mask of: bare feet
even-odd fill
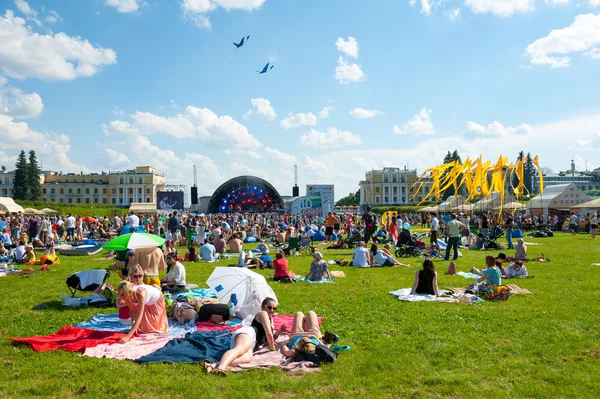
[[[205,362],[204,365],[205,370],[206,374],[211,374],[214,370],[214,368],[210,362]]]

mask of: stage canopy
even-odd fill
[[[215,191],[210,200],[207,211],[208,213],[261,212],[265,212],[276,211],[284,209],[284,201],[274,187],[264,179],[252,176],[240,176],[229,180],[223,184]]]

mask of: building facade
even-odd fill
[[[42,192],[41,201],[70,204],[109,204],[121,207],[129,207],[131,203],[157,203],[156,192],[162,190],[166,185],[164,175],[149,166],[139,166],[134,169],[123,171],[112,171],[97,173],[80,174],[70,173],[64,174],[51,171],[43,171],[40,176]],[[12,197],[14,193],[13,185],[14,177],[14,171],[0,173],[0,196],[7,197]]]
[[[431,186],[429,182],[425,183],[418,193],[414,193],[415,187],[411,192],[411,187],[415,184],[418,178],[416,169],[410,170],[406,168],[386,167],[380,170],[372,170],[366,173],[365,180],[359,182],[360,190],[360,205],[363,210],[367,205],[374,206],[381,206],[400,205],[416,203],[420,202],[428,192]]]
[[[561,172],[558,174],[548,174],[544,175],[544,182],[545,186],[552,186],[572,183],[576,185],[580,190],[585,191],[600,190],[600,167],[590,172]],[[539,183],[537,186],[537,190],[539,193]]]

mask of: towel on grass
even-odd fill
[[[309,361],[295,362],[285,357],[281,351],[281,346],[289,341],[289,336],[285,334],[281,334],[276,341],[277,351],[269,351],[266,347],[255,352],[251,362],[232,367],[230,370],[235,372],[258,368],[266,369],[274,367],[287,371],[304,371],[306,372],[321,371],[321,368],[317,365]],[[213,363],[213,367],[217,366]]]
[[[176,338],[169,341],[165,346],[153,353],[136,359],[137,362],[142,363],[164,362],[173,363],[197,363],[206,361],[217,362],[229,348],[231,337],[230,332],[216,331],[202,331],[189,334],[182,338]]]
[[[293,321],[294,316],[292,315],[282,314],[280,314],[273,316],[273,330],[278,331],[281,326],[285,324],[287,328],[283,331],[286,332],[291,332]],[[318,317],[318,324],[321,325],[322,323],[322,317]]]
[[[309,280],[304,277],[301,278],[296,281],[299,282],[303,282],[313,284],[317,284],[332,283],[336,284],[338,283],[334,281],[330,281],[325,278],[321,278],[323,279],[317,281],[313,281]]]
[[[468,272],[457,272],[456,274],[461,276],[465,278],[472,279],[477,279],[481,277],[481,276],[474,273]]]
[[[242,327],[242,321],[239,319],[232,319],[225,322],[225,324],[216,324],[209,322],[195,322],[197,332],[198,331],[234,331],[241,327]]]
[[[399,300],[403,301],[414,302],[430,301],[443,302],[456,302],[456,299],[448,297],[436,297],[435,295],[423,294],[416,294],[410,295],[411,288],[405,288],[407,289],[402,289],[395,291],[390,291],[389,294],[396,296]]]
[[[99,331],[69,326],[64,326],[57,333],[44,336],[38,336],[19,338],[10,338],[11,342],[29,344],[35,352],[44,352],[58,350],[62,350],[74,352],[82,352],[87,348],[96,346],[102,344],[113,344],[118,343],[121,338],[125,337],[126,334],[109,331]]]
[[[171,340],[176,338],[158,333],[148,333],[133,337],[126,344],[120,344],[108,343],[86,348],[83,354],[85,356],[101,358],[103,357],[121,360],[135,360],[139,358],[155,352],[165,346]]]
[[[187,292],[181,294],[185,296],[186,297],[190,297],[190,296],[196,299],[218,298],[216,294],[212,289],[208,288],[197,288],[195,289],[190,290]]]
[[[126,333],[132,328],[129,326],[123,326],[120,322],[117,314],[97,314],[88,320],[88,321],[77,324],[76,327],[100,331],[122,332]],[[169,331],[168,336],[175,337],[182,336],[188,333],[196,331],[196,326],[193,322],[189,322],[183,325],[181,325],[175,321],[169,319]]]

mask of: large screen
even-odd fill
[[[157,210],[165,212],[176,210],[183,211],[184,207],[184,193],[181,191],[157,191]]]

